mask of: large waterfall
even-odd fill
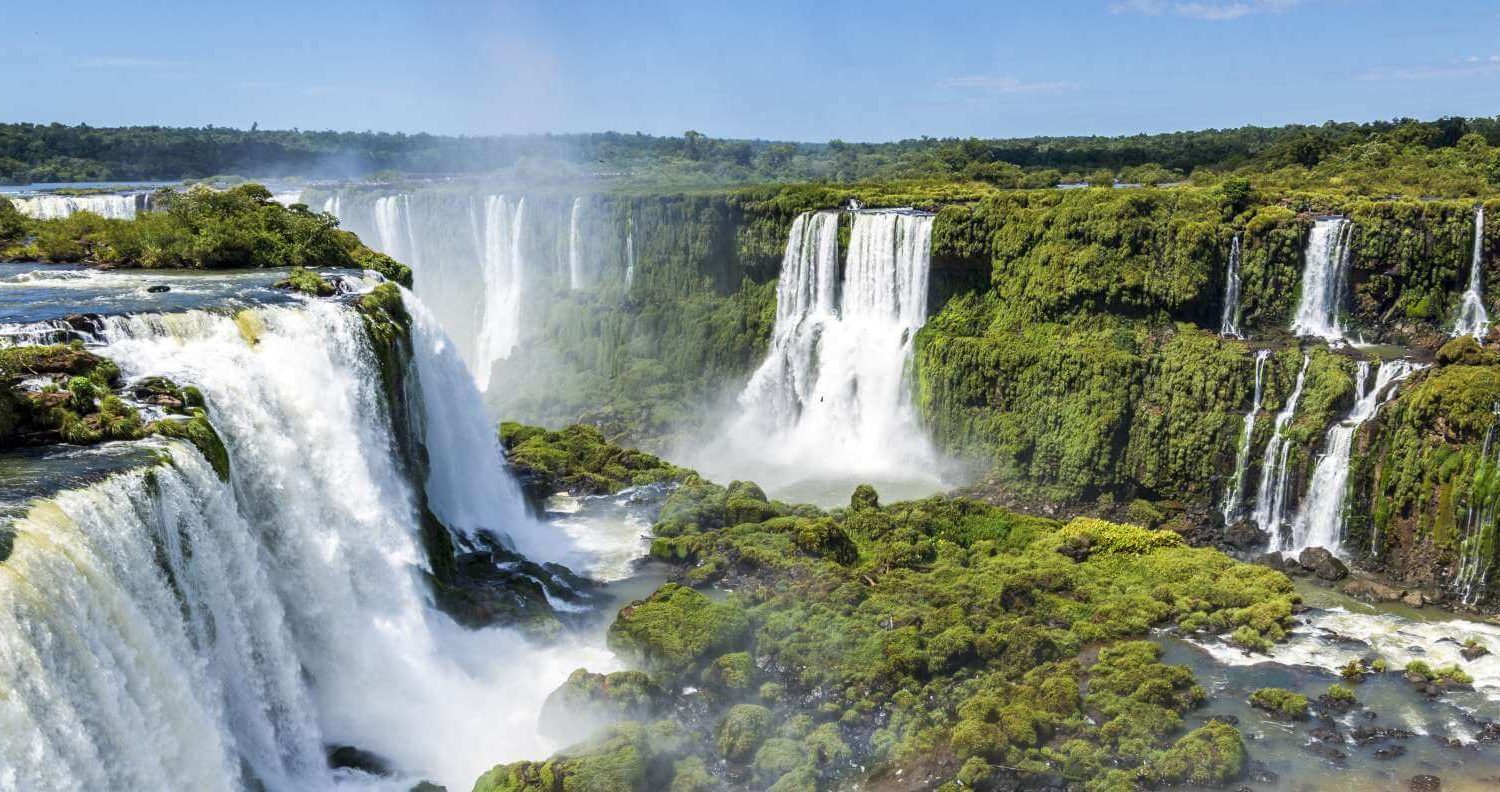
[[[0,569],[0,676],[8,687],[0,698],[0,789],[328,789],[336,780],[322,757],[326,746],[350,744],[383,755],[414,779],[428,777],[461,789],[495,761],[543,755],[554,747],[537,737],[534,720],[544,695],[578,665],[611,665],[600,650],[535,649],[507,630],[465,631],[428,605],[418,533],[418,496],[403,473],[380,396],[377,364],[357,314],[331,302],[259,309],[230,316],[200,311],[109,319],[103,349],[128,375],[163,374],[201,387],[230,454],[232,481],[221,482],[192,447],[172,444],[168,462],[42,502],[19,524],[14,553]],[[523,547],[543,543],[515,518],[514,491],[493,454],[496,450],[469,377],[418,306],[413,341],[432,473],[426,488],[435,509],[462,530],[503,527]]]
[[[1231,524],[1239,513],[1242,504],[1256,419],[1261,409],[1264,390],[1264,375],[1266,364],[1271,354],[1271,350],[1259,350],[1255,358],[1253,396],[1251,405],[1244,418],[1240,440],[1236,456],[1236,466],[1228,485],[1222,511],[1222,515],[1226,525]]]
[[[1275,417],[1271,434],[1267,442],[1262,460],[1261,475],[1257,493],[1253,520],[1258,528],[1274,537],[1278,536],[1285,519],[1290,444],[1284,436],[1286,428],[1294,418],[1303,389],[1311,356],[1305,352],[1293,389],[1282,409]]]
[[[43,194],[28,196],[14,196],[9,199],[21,213],[37,219],[59,219],[85,210],[109,219],[129,219],[148,207],[149,196],[144,193],[128,194],[105,194],[74,196],[53,194]]]
[[[915,333],[925,321],[932,215],[899,210],[853,212],[846,260],[840,277],[838,255],[838,212],[805,213],[794,220],[785,252],[777,293],[778,303],[771,348],[738,400],[743,412],[730,431],[735,443],[786,475],[790,471],[883,477],[931,471],[931,450],[915,418],[908,377]]]
[[[1367,388],[1371,364],[1367,361],[1359,361],[1356,382],[1356,402],[1346,417],[1328,431],[1323,448],[1288,536],[1279,531],[1271,533],[1270,551],[1299,551],[1307,547],[1324,547],[1338,553],[1341,548],[1351,452],[1354,438],[1359,428],[1374,416],[1381,406],[1395,396],[1396,384],[1416,369],[1408,360],[1392,360],[1378,365],[1374,385]]]
[[[623,240],[603,245],[599,240],[613,239],[614,228],[593,228],[594,219],[583,197],[530,199],[517,194],[489,194],[435,190],[386,195],[354,190],[337,192],[323,200],[322,209],[338,216],[342,225],[376,248],[413,267],[417,294],[441,321],[483,392],[491,389],[496,363],[510,357],[526,340],[526,328],[541,325],[551,302],[565,297],[568,291],[596,284],[607,267],[594,259],[601,255],[619,257],[615,278],[625,279],[628,266]]]
[[[1241,278],[1240,274],[1241,256],[1241,237],[1237,233],[1232,239],[1229,263],[1226,278],[1226,289],[1221,319],[1220,334],[1227,337],[1237,338],[1242,337],[1239,327],[1241,295]]]
[[[1351,224],[1347,218],[1324,218],[1316,221],[1307,241],[1299,298],[1291,328],[1294,334],[1302,336],[1315,336],[1331,341],[1340,340],[1345,336],[1341,315],[1349,263]]]
[[[1452,334],[1454,336],[1470,335],[1482,341],[1489,331],[1489,317],[1483,302],[1483,276],[1484,208],[1482,204],[1476,209],[1474,224],[1474,240],[1472,249],[1470,273],[1467,287],[1462,296],[1462,301]]]

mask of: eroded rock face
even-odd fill
[[[1297,561],[1303,568],[1308,570],[1321,579],[1328,581],[1337,581],[1346,578],[1349,572],[1348,567],[1327,549],[1322,547],[1310,547],[1303,550]]]

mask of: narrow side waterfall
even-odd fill
[[[1347,218],[1324,218],[1316,221],[1308,237],[1298,303],[1290,329],[1295,335],[1319,337],[1329,341],[1339,341],[1345,336],[1341,316],[1349,264],[1351,224]]]
[[[18,527],[16,552],[0,569],[0,666],[10,688],[0,702],[0,779],[16,779],[18,789],[333,789],[335,781],[323,758],[328,745],[354,745],[386,757],[414,780],[426,777],[460,789],[497,761],[544,755],[557,747],[536,735],[535,718],[545,694],[578,665],[611,667],[607,652],[576,647],[537,649],[508,630],[465,631],[428,604],[416,498],[397,458],[380,391],[378,367],[358,315],[334,303],[220,314],[196,312],[109,319],[104,350],[129,377],[160,373],[201,387],[230,454],[232,482],[220,482],[193,448],[174,444],[169,464],[62,495],[37,507]],[[492,431],[478,431],[477,394],[468,375],[419,308],[414,343],[432,471],[426,486],[434,507],[464,530],[496,527],[510,512],[510,485],[496,458],[477,459],[493,447]],[[519,524],[506,527],[522,545],[530,539]]]
[[[147,207],[148,195],[139,194],[107,194],[75,196],[47,194],[10,198],[18,212],[36,219],[60,219],[85,210],[109,219],[130,219]]]
[[[1288,477],[1288,458],[1290,447],[1283,435],[1285,429],[1295,416],[1297,407],[1301,397],[1311,354],[1305,353],[1292,391],[1281,411],[1276,415],[1271,435],[1267,442],[1262,460],[1261,476],[1257,492],[1253,519],[1257,527],[1274,538],[1279,536],[1285,517]]]
[[[1359,361],[1356,383],[1356,402],[1346,417],[1328,431],[1322,453],[1311,476],[1306,495],[1291,526],[1290,535],[1284,536],[1279,532],[1271,535],[1269,550],[1299,552],[1304,548],[1318,546],[1340,554],[1344,527],[1344,505],[1347,493],[1350,460],[1354,436],[1360,427],[1369,420],[1395,395],[1396,385],[1416,369],[1408,360],[1395,360],[1382,363],[1377,368],[1374,385],[1367,388],[1371,364],[1367,361]]]
[[[1497,485],[1500,481],[1500,455],[1493,456],[1497,424],[1492,424],[1486,434],[1479,463],[1471,486],[1463,539],[1461,545],[1460,568],[1452,589],[1466,605],[1474,605],[1483,594],[1487,585],[1496,548],[1498,526],[1497,521],[1500,517],[1500,495],[1497,491]],[[1497,423],[1500,423],[1500,403],[1493,407]]]
[[[1242,337],[1239,327],[1241,292],[1240,264],[1241,256],[1241,238],[1239,234],[1235,234],[1232,240],[1228,270],[1226,277],[1226,289],[1222,314],[1220,334],[1225,337],[1238,338]]]
[[[782,264],[771,350],[738,399],[744,412],[731,432],[739,444],[785,472],[792,467],[838,475],[887,476],[931,468],[931,450],[916,420],[907,377],[915,333],[925,321],[932,216],[908,211],[879,210],[854,212],[843,276],[838,276],[838,212],[805,213],[794,221]]]
[[[380,250],[388,255],[411,266],[417,266],[419,259],[417,247],[413,234],[410,209],[410,196],[403,194],[377,198],[374,207],[374,216],[376,236]]]
[[[633,220],[627,228],[625,246],[626,261],[625,280],[627,288],[633,285],[634,281],[636,264],[633,237],[634,225]]]
[[[575,197],[570,211],[569,228],[568,255],[569,287],[574,290],[584,287],[583,257],[580,226],[580,217],[583,207],[583,201],[581,197]]]
[[[1239,514],[1242,504],[1248,471],[1248,466],[1256,419],[1261,409],[1264,389],[1264,374],[1266,363],[1272,353],[1269,349],[1258,350],[1255,359],[1253,396],[1251,405],[1245,416],[1238,449],[1236,455],[1236,466],[1228,486],[1222,512],[1224,523],[1229,526]]]
[[[1464,293],[1456,322],[1452,332],[1453,337],[1468,335],[1482,341],[1489,331],[1489,317],[1483,303],[1483,266],[1484,208],[1482,204],[1475,210],[1474,237],[1468,286]]]

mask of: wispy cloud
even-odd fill
[[[1080,87],[1077,82],[1057,81],[1024,81],[1010,76],[970,75],[943,79],[938,84],[943,87],[964,89],[978,92],[1000,94],[1050,94],[1074,91]]]
[[[133,69],[148,70],[177,68],[185,65],[184,61],[175,59],[131,56],[91,56],[78,60],[77,65],[84,68],[99,69]]]
[[[1266,13],[1281,13],[1301,4],[1302,0],[1117,0],[1110,5],[1111,12],[1118,14],[1171,15],[1194,19],[1213,21],[1222,21],[1238,19],[1247,16]]]
[[[1456,79],[1500,75],[1500,55],[1474,56],[1442,62],[1401,66],[1380,66],[1372,67],[1356,75],[1356,79],[1367,81],[1403,81],[1441,79]]]

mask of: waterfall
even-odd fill
[[[334,303],[319,302],[225,316],[201,311],[109,319],[102,352],[118,361],[127,378],[160,373],[201,387],[230,454],[232,481],[221,482],[192,448],[173,444],[168,462],[148,472],[121,475],[41,504],[17,525],[16,550],[0,573],[0,788],[33,789],[331,789],[335,782],[323,759],[324,745],[350,744],[378,753],[412,774],[460,789],[497,761],[545,755],[556,747],[536,735],[535,718],[545,694],[579,665],[612,664],[602,649],[533,648],[509,630],[465,631],[427,604],[415,497],[396,456],[380,393],[378,367],[358,315]],[[495,526],[520,510],[497,458],[478,459],[495,448],[471,381],[418,305],[413,340],[432,469],[427,488],[432,504],[460,530]],[[522,545],[535,544],[519,524],[504,525]]]
[[[31,196],[11,197],[12,203],[19,212],[33,218],[43,220],[64,218],[78,212],[86,211],[111,219],[131,219],[145,206],[148,197],[144,194],[105,194],[78,196],[50,194],[40,194]]]
[[[375,202],[374,209],[375,230],[379,249],[388,255],[410,266],[416,267],[418,260],[417,246],[414,238],[410,213],[410,197],[403,194],[379,197]]]
[[[1394,360],[1379,364],[1373,387],[1367,387],[1370,370],[1369,361],[1359,361],[1356,382],[1356,402],[1346,417],[1327,432],[1323,451],[1316,464],[1306,494],[1292,523],[1290,536],[1284,537],[1278,532],[1271,535],[1269,550],[1297,552],[1307,547],[1319,546],[1340,553],[1344,524],[1344,512],[1353,440],[1359,428],[1396,394],[1395,385],[1417,369],[1407,360]]]
[[[1461,545],[1460,568],[1453,588],[1465,605],[1474,605],[1485,591],[1495,550],[1497,509],[1500,504],[1500,498],[1495,495],[1497,479],[1500,474],[1500,455],[1491,458],[1497,425],[1493,422],[1487,431],[1470,491],[1465,532]],[[1500,423],[1500,403],[1491,408]]]
[[[1319,337],[1329,341],[1337,341],[1343,339],[1344,331],[1340,315],[1349,263],[1352,224],[1345,218],[1324,218],[1316,221],[1308,237],[1299,299],[1290,330],[1296,335]]]
[[[1489,317],[1483,303],[1483,262],[1484,208],[1482,204],[1476,209],[1474,225],[1474,239],[1471,258],[1471,266],[1468,286],[1463,295],[1458,317],[1452,332],[1453,336],[1471,335],[1481,342],[1488,333],[1489,327]]]
[[[785,251],[777,293],[777,311],[769,353],[738,399],[744,413],[731,431],[748,450],[782,469],[877,475],[921,468],[931,453],[915,416],[907,377],[915,333],[925,321],[932,216],[908,211],[880,210],[854,213],[842,281],[837,260],[839,214],[832,212],[806,213],[795,219]]]
[[[569,283],[570,289],[576,290],[584,287],[584,280],[580,226],[580,216],[582,212],[583,197],[575,197],[570,213],[568,251]]]
[[[480,390],[488,390],[494,361],[509,357],[521,341],[521,306],[524,275],[524,263],[521,234],[524,223],[525,203],[524,198],[512,204],[503,196],[487,196],[482,199],[482,215],[474,224],[481,252],[484,296],[480,301],[477,339],[469,362]],[[423,288],[422,281],[417,279],[417,289]]]
[[[1273,543],[1279,535],[1284,518],[1290,445],[1283,436],[1286,427],[1293,420],[1303,389],[1310,358],[1309,353],[1304,353],[1293,390],[1282,409],[1275,417],[1271,435],[1267,442],[1262,460],[1261,476],[1257,492],[1253,519],[1257,527],[1271,536]]]
[[[635,254],[633,240],[633,219],[627,229],[625,244],[626,259],[625,282],[627,288],[633,285],[635,274]]]
[[[1226,526],[1232,523],[1239,511],[1243,499],[1255,423],[1262,405],[1265,365],[1271,354],[1269,349],[1258,350],[1255,359],[1253,396],[1251,405],[1244,418],[1239,446],[1236,455],[1236,467],[1229,483],[1222,511],[1223,519]]]
[[[1222,314],[1220,334],[1226,337],[1238,338],[1242,337],[1239,327],[1239,317],[1241,293],[1240,263],[1241,259],[1241,238],[1239,234],[1235,234],[1232,240],[1229,264],[1226,280],[1226,289]]]

